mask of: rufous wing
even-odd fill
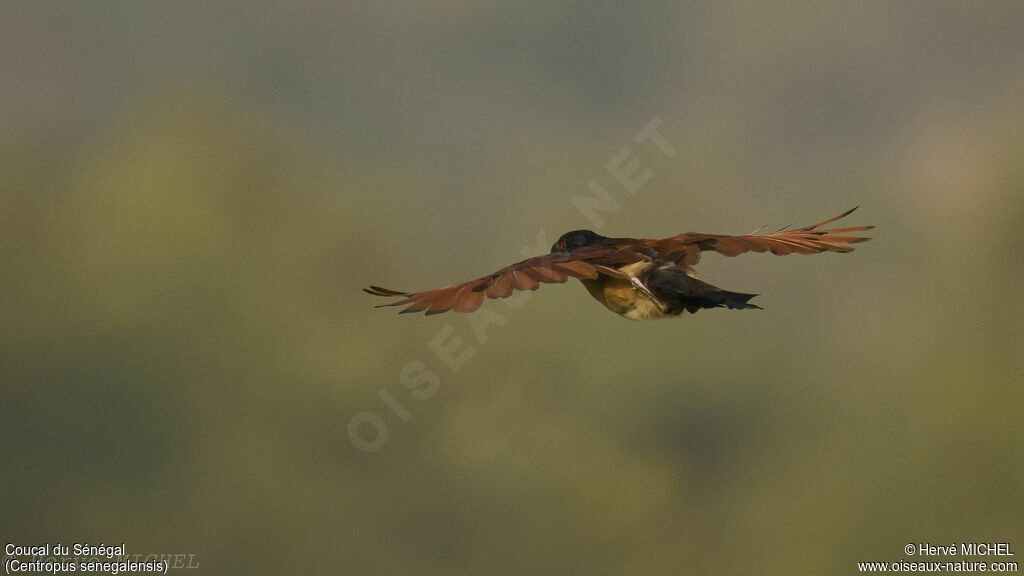
[[[401,292],[373,286],[363,290],[370,294],[387,297],[403,297],[398,301],[378,306],[404,306],[400,313],[424,312],[429,315],[450,311],[461,312],[472,312],[478,309],[485,298],[507,298],[516,290],[535,290],[543,283],[565,283],[568,278],[592,279],[597,278],[600,266],[580,259],[574,259],[571,253],[553,253],[524,260],[506,267],[492,274],[467,282],[433,290],[411,293]]]
[[[727,256],[734,256],[748,252],[770,252],[777,255],[800,254],[813,254],[825,252],[850,252],[855,249],[850,245],[869,240],[871,238],[848,235],[868,230],[875,226],[863,226],[827,229],[820,228],[852,213],[856,207],[837,216],[813,225],[791,230],[782,230],[772,233],[735,236],[694,233],[687,233],[660,240],[650,242],[662,256],[672,254],[678,263],[690,266],[697,263],[701,251],[714,251]]]

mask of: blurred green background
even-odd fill
[[[851,574],[857,561],[898,561],[907,542],[1007,541],[1024,550],[1024,423],[1021,245],[1024,241],[1024,6],[1021,2],[703,3],[471,2],[442,3],[5,3],[0,10],[0,260],[0,414],[4,543],[126,542],[129,553],[194,553],[209,574]],[[578,283],[541,289],[519,308],[492,301],[486,308],[504,319],[481,344],[465,316],[398,316],[359,289],[369,284],[417,291],[474,278],[520,258],[522,249],[592,223],[571,204],[593,179],[619,203],[599,231],[610,236],[665,236],[687,231],[730,233],[813,223],[860,204],[848,224],[875,224],[874,239],[850,255],[704,257],[701,278],[731,290],[760,293],[761,312],[706,311],[679,320],[632,323],[603,310]],[[654,177],[633,197],[610,177],[605,165],[624,147]],[[377,414],[388,433],[375,453],[355,449],[348,424],[360,412]],[[451,371],[427,343],[448,330],[476,352],[459,371]],[[417,360],[438,379],[436,394],[402,385],[401,370]],[[676,153],[669,157],[633,136],[655,116]],[[382,396],[408,412],[404,421]]]

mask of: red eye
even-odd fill
[[[566,244],[565,241],[561,241],[559,244],[559,248],[561,249],[565,249],[566,248]]]

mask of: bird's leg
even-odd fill
[[[594,266],[601,272],[609,276],[623,280],[628,279],[633,289],[638,292],[644,295],[664,313],[669,308],[655,296],[647,287],[640,276],[649,272],[655,265],[654,261],[646,260],[641,260],[617,269],[601,265]]]
[[[630,281],[635,290],[643,294],[653,303],[658,306],[663,313],[668,309],[666,305],[659,300],[647,287],[640,279],[635,276],[630,276]]]
[[[656,265],[653,261],[647,260],[641,260],[620,268],[616,271],[620,274],[626,276],[629,280],[634,290],[644,295],[663,312],[667,311],[667,306],[663,303],[648,289],[646,285],[640,277],[645,275]]]

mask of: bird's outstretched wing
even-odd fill
[[[398,301],[378,306],[406,306],[400,313],[426,312],[427,316],[452,310],[458,312],[472,312],[478,309],[485,298],[507,298],[516,290],[535,290],[543,283],[565,283],[569,277],[595,279],[599,274],[620,275],[612,266],[617,263],[644,258],[633,252],[604,247],[598,248],[585,246],[570,253],[553,253],[527,259],[503,268],[492,274],[467,282],[438,289],[412,293],[401,292],[374,286],[363,289],[369,294],[388,297],[403,297]]]
[[[777,255],[800,254],[814,254],[828,251],[835,252],[850,252],[855,249],[849,245],[869,240],[871,238],[848,235],[874,228],[874,226],[863,226],[843,228],[820,229],[825,225],[841,219],[854,211],[856,207],[837,216],[813,225],[791,230],[782,230],[772,233],[735,236],[694,233],[687,233],[664,239],[649,241],[659,254],[689,266],[696,264],[702,251],[712,250],[727,256],[734,256],[747,252],[770,252]]]

